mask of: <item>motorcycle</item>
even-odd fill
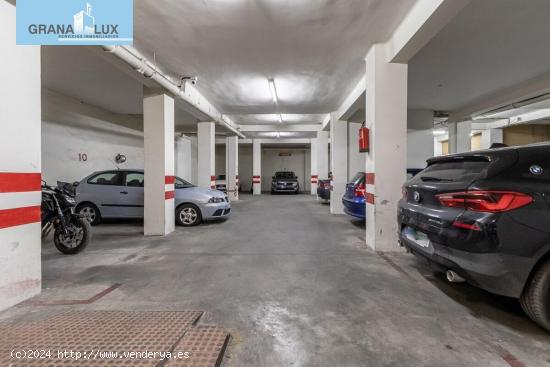
[[[42,189],[41,222],[42,224],[42,238],[45,238],[54,228],[54,244],[57,249],[64,254],[76,254],[84,250],[91,240],[91,226],[87,220],[74,212],[76,206],[74,185],[57,181],[57,187],[48,186],[43,180]]]

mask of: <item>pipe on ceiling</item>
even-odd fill
[[[203,110],[192,102],[172,79],[161,71],[152,63],[140,54],[137,50],[130,46],[106,46],[101,46],[104,51],[112,54],[126,63],[136,71],[145,77],[151,79],[174,96],[199,109],[217,123],[241,138],[245,138],[245,135],[242,133],[230,123],[224,120],[224,116],[220,114],[217,116],[213,115],[208,111]]]

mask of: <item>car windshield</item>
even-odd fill
[[[178,189],[184,188],[193,187],[194,185],[178,177],[176,177],[175,180],[175,188]]]
[[[414,181],[423,182],[444,182],[469,181],[479,177],[489,166],[490,162],[483,160],[471,160],[463,159],[465,160],[435,162],[419,173],[414,177]]]
[[[356,185],[362,183],[363,183],[365,177],[365,173],[361,172],[358,172],[350,181],[349,183]]]
[[[276,172],[275,177],[278,179],[292,179],[296,178],[295,174],[292,172]]]

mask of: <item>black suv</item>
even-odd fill
[[[293,172],[289,171],[281,171],[276,173],[272,178],[271,191],[272,194],[277,193],[291,193],[298,194],[300,189],[297,176]]]
[[[433,158],[428,161],[428,166],[403,186],[403,198],[399,201],[398,224],[400,243],[414,254],[428,259],[434,270],[445,272],[449,281],[465,281],[493,293],[520,299],[522,307],[529,317],[550,331],[550,144],[537,144],[528,146],[493,149]]]

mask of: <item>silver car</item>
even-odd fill
[[[108,171],[95,172],[76,184],[76,190],[77,212],[84,216],[94,225],[100,223],[102,218],[144,218],[144,170],[112,170]],[[196,187],[180,178],[175,177],[175,212],[176,224],[184,226],[198,225],[201,221],[228,217],[231,210],[230,202],[225,194],[220,191]]]

